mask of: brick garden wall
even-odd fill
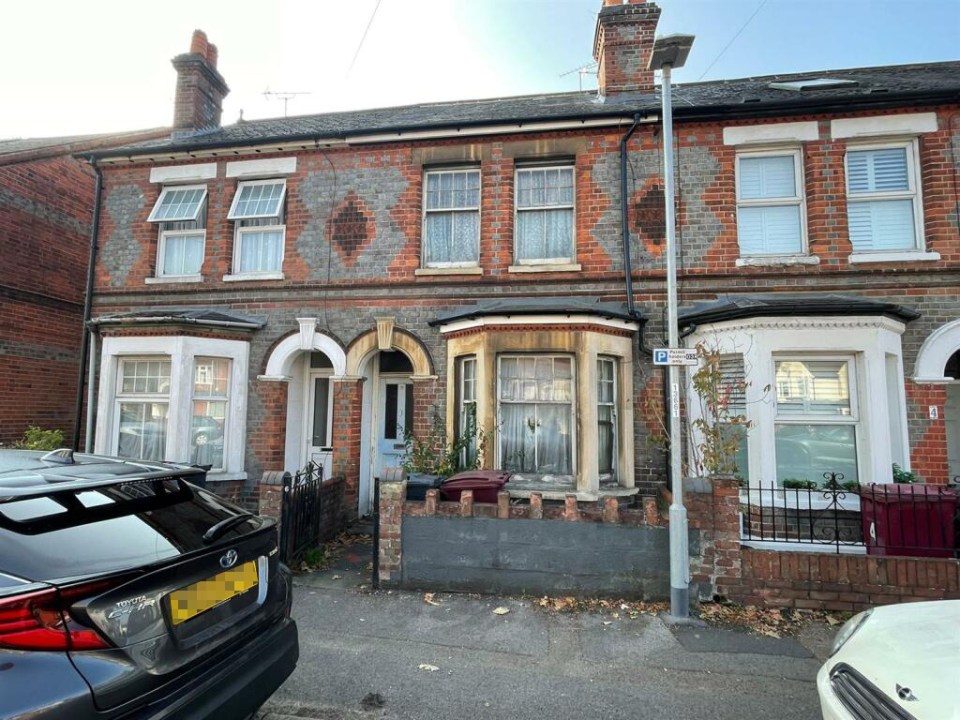
[[[732,480],[723,479],[695,488],[685,496],[690,525],[701,533],[700,556],[692,562],[691,572],[694,589],[701,599],[723,598],[741,603],[765,606],[854,611],[877,605],[904,602],[960,598],[960,560],[911,557],[882,557],[848,554],[762,550],[740,545],[739,489]]]

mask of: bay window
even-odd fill
[[[500,458],[501,468],[523,474],[571,476],[573,472],[574,382],[574,362],[572,357],[547,355],[527,356],[504,355],[499,359],[498,392],[500,423]]]
[[[143,460],[161,460],[211,466],[211,480],[241,479],[244,467],[247,376],[250,343],[242,340],[175,335],[142,336],[125,335],[104,335],[102,347],[95,452]]]

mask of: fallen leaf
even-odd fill
[[[435,672],[439,670],[439,667],[430,664],[422,663],[418,667],[418,669],[430,672]]]
[[[341,575],[337,574],[335,574],[331,576],[331,579],[336,580],[341,579]]]
[[[505,615],[509,613],[510,609],[506,607],[501,606],[494,609],[493,613],[497,615]]]
[[[434,600],[434,593],[425,593],[423,597],[425,603],[435,606],[439,606],[441,604]]]

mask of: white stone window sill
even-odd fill
[[[207,474],[206,480],[209,482],[218,482],[242,480],[247,480],[247,472],[236,472],[212,471]]]
[[[268,280],[285,280],[285,275],[281,272],[277,273],[238,274],[232,274],[224,275],[222,279],[226,282],[257,281]]]
[[[203,278],[201,274],[195,275],[171,276],[149,277],[145,278],[145,284],[160,284],[183,283],[191,283],[202,282]]]
[[[816,265],[820,264],[820,259],[818,256],[796,255],[791,255],[787,256],[750,256],[738,258],[735,263],[737,267],[764,266],[803,265]]]
[[[842,544],[799,542],[773,541],[761,541],[753,539],[745,539],[741,537],[741,545],[758,550],[769,550],[782,552],[846,554],[851,555],[866,555],[866,546],[862,544]]]
[[[513,273],[532,273],[555,272],[576,272],[582,269],[581,263],[557,263],[555,264],[547,264],[513,265],[508,267],[508,272]]]
[[[851,254],[848,259],[851,264],[864,263],[891,262],[902,262],[935,261],[940,260],[941,256],[936,252],[910,251],[896,251],[894,252],[858,253]]]
[[[478,266],[465,266],[461,267],[434,267],[420,268],[415,270],[415,276],[435,276],[458,275],[483,275],[483,269]]]

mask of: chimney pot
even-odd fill
[[[199,29],[194,31],[191,42],[190,49],[190,53],[200,55],[206,57],[208,49],[208,39],[206,33]]]
[[[208,45],[206,57],[208,62],[215,70],[217,66],[218,56],[218,50],[215,44],[210,43]]]

